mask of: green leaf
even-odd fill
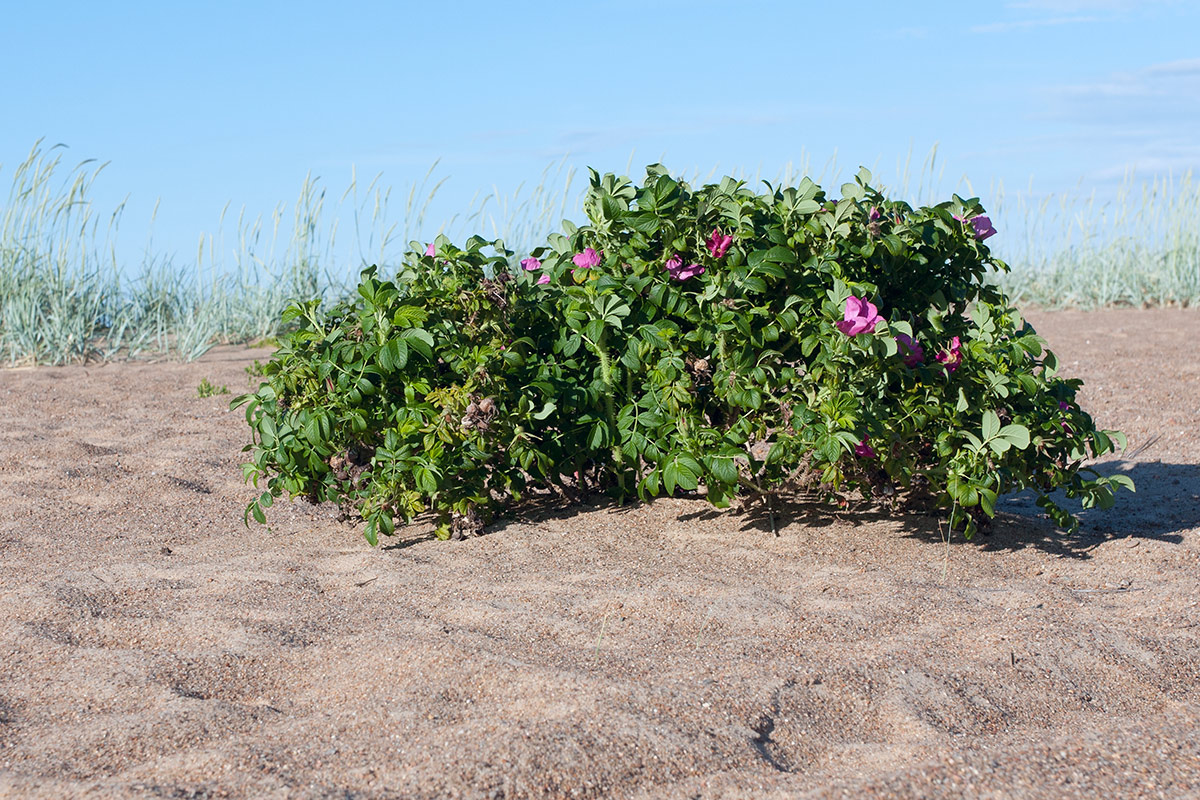
[[[979,504],[982,510],[991,518],[995,518],[995,504],[997,500],[997,493],[988,488],[979,488]]]
[[[673,495],[675,490],[679,473],[678,465],[673,461],[666,464],[663,468],[663,482],[666,493],[669,496]]]
[[[763,279],[756,276],[748,276],[742,280],[743,286],[750,292],[761,294],[765,293],[767,289],[766,283]]]
[[[419,328],[413,328],[404,331],[402,337],[405,343],[428,360],[433,360],[434,337],[427,331]]]
[[[764,255],[763,260],[783,264],[795,264],[797,261],[797,257],[794,251],[790,248],[779,246],[774,246],[767,251]]]
[[[1024,450],[1030,445],[1030,432],[1025,426],[1014,423],[1005,426],[997,433],[998,440],[1006,441],[1018,450]]]
[[[686,454],[680,454],[676,459],[680,466],[688,471],[693,477],[697,477],[701,474],[702,468],[695,458]],[[694,486],[689,488],[695,488]]]
[[[860,200],[865,194],[864,188],[854,183],[846,183],[841,186],[842,197],[847,199],[854,200]]]
[[[607,447],[609,440],[607,423],[598,420],[592,427],[589,435],[588,446],[591,450],[600,450]]]
[[[730,484],[736,484],[738,480],[738,473],[737,466],[731,458],[721,457],[711,459],[709,467],[709,471],[712,476],[723,483]]]
[[[1131,492],[1136,492],[1136,488],[1134,482],[1129,476],[1117,474],[1109,477],[1110,484],[1112,484],[1123,487]]]
[[[563,348],[563,354],[569,357],[575,354],[579,349],[582,343],[582,338],[580,334],[575,333],[568,338]]]
[[[437,482],[435,477],[431,471],[422,467],[415,468],[415,475],[417,487],[428,495],[434,494],[437,490]]]
[[[999,431],[1001,426],[998,415],[993,410],[986,410],[983,415],[982,422],[983,438],[985,441],[993,439]]]
[[[957,474],[952,474],[947,478],[946,491],[958,505],[967,508],[973,507],[979,503],[979,493],[969,480]]]

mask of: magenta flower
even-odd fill
[[[847,298],[843,320],[835,323],[836,327],[848,336],[854,336],[864,332],[873,333],[876,326],[884,320],[878,315],[876,306],[865,299],[852,296]]]
[[[582,252],[575,255],[572,260],[577,267],[584,269],[593,268],[600,265],[601,261],[600,256],[593,248],[589,247]]]
[[[976,239],[982,241],[996,234],[997,230],[993,227],[989,217],[981,215],[973,218],[970,221],[973,228]]]
[[[1070,407],[1069,404],[1063,401],[1059,401],[1058,405],[1061,411],[1068,411]]]
[[[552,281],[548,274],[542,274],[535,283],[540,284],[548,284]]]
[[[950,350],[939,352],[935,359],[944,366],[948,373],[953,373],[962,362],[961,345],[960,338],[956,336],[951,339]]]
[[[436,251],[434,243],[429,243],[425,251],[425,256],[434,256],[436,253]]]
[[[871,206],[869,210],[868,217],[869,221],[875,222],[882,218],[882,214],[879,209],[879,208],[875,206]]]
[[[665,267],[671,278],[680,281],[685,281],[702,274],[706,271],[704,267],[698,264],[690,264],[684,267],[682,257],[678,254],[676,254],[667,260]]]
[[[718,228],[714,228],[708,240],[707,245],[714,259],[719,259],[725,256],[733,241],[733,237],[729,235],[722,236]]]
[[[895,338],[900,347],[900,351],[906,366],[914,367],[923,363],[924,353],[923,347],[914,339],[906,334],[900,333]]]
[[[982,241],[996,234],[998,231],[993,227],[989,217],[985,215],[980,215],[969,220],[972,226],[974,234],[977,240]],[[963,222],[968,221],[956,214],[952,217],[959,222]]]
[[[522,260],[520,263],[523,268],[527,271],[536,271],[540,269],[542,265],[540,260],[534,257],[530,257]]]
[[[876,458],[876,453],[870,445],[868,437],[864,436],[862,440],[855,446],[854,451],[855,455],[861,458]]]

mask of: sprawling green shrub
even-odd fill
[[[443,238],[411,258],[392,282],[365,270],[357,299],[323,313],[316,301],[294,305],[285,315],[299,327],[282,342],[257,393],[239,398],[255,436],[245,477],[267,485],[246,511],[261,522],[273,498],[283,494],[340,502],[348,514],[364,517],[368,541],[424,511],[435,511],[442,536],[468,532],[531,492],[604,488],[619,499],[704,490],[711,503],[726,507],[734,496],[803,491],[843,505],[855,493],[881,501],[937,504],[968,535],[993,514],[998,495],[1032,487],[1055,523],[1072,530],[1078,522],[1047,496],[1055,490],[1107,508],[1126,477],[1102,477],[1083,462],[1125,446],[1120,432],[1099,430],[1074,400],[1080,381],[1057,378],[1055,356],[984,275],[1008,267],[992,257],[983,241],[995,232],[975,197],[918,209],[882,197],[865,170],[834,199],[810,181],[758,194],[731,178],[695,189],[651,165],[643,185],[593,172],[585,208],[590,224],[566,227],[517,265],[502,243],[473,238],[461,250]]]

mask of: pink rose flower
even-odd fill
[[[600,265],[601,261],[600,256],[593,248],[589,247],[582,252],[575,255],[572,260],[577,267],[584,269],[593,268]]]
[[[914,367],[923,363],[924,353],[923,347],[914,339],[905,334],[901,333],[894,337],[900,346],[900,350],[905,366]]]
[[[535,271],[540,269],[542,265],[539,259],[530,256],[529,258],[523,259],[520,263],[523,268],[527,271]]]
[[[707,245],[714,259],[719,259],[725,256],[733,241],[733,237],[729,235],[722,236],[718,228],[714,228],[708,240]]]
[[[868,217],[869,221],[875,222],[881,219],[882,215],[878,207],[872,205],[869,210]]]
[[[989,217],[985,215],[980,215],[969,220],[972,226],[976,240],[983,241],[999,232],[993,227]],[[961,222],[968,221],[955,213],[954,219]]]
[[[843,320],[835,323],[836,327],[845,334],[849,336],[854,336],[864,332],[873,333],[877,324],[884,320],[878,315],[876,306],[865,299],[852,296],[847,298]]]
[[[960,338],[956,336],[952,338],[949,350],[940,352],[936,355],[936,360],[944,366],[948,373],[953,373],[962,362],[961,345]]]
[[[548,284],[552,281],[548,274],[542,274],[535,283],[540,284]]]
[[[436,252],[434,243],[429,243],[425,251],[425,256],[435,256]]]
[[[982,241],[996,234],[997,230],[993,227],[989,217],[982,215],[972,218],[970,221],[973,228],[976,239]]]
[[[868,437],[864,436],[862,440],[855,446],[854,451],[855,455],[861,458],[875,458],[876,454],[872,447],[870,446]]]
[[[696,264],[683,265],[683,258],[678,254],[676,254],[666,261],[666,268],[671,278],[682,282],[702,274],[706,271],[703,266]]]

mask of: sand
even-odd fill
[[[540,511],[461,542],[438,542],[419,524],[373,548],[331,508],[282,503],[269,511],[268,526],[243,526],[242,511],[252,495],[238,468],[249,429],[225,396],[198,398],[201,378],[241,393],[259,349],[219,348],[194,364],[140,362],[0,371],[0,796],[125,798],[926,797],[934,798],[1195,797],[1200,789],[1200,319],[1195,309],[1031,313],[1067,372],[1087,381],[1081,400],[1102,425],[1127,431],[1131,452],[1099,467],[1131,474],[1139,488],[1109,514],[1089,510],[1074,537],[1057,532],[1027,500],[1009,501],[990,535],[945,543],[936,518],[791,505],[779,511],[777,537],[767,521],[687,499]]]

